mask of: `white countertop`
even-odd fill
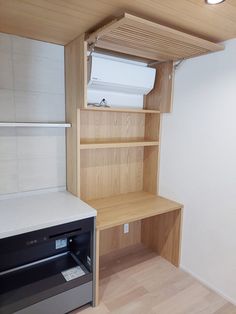
[[[49,227],[83,219],[96,216],[96,210],[70,193],[65,191],[61,192],[50,192],[36,195],[19,197],[12,199],[0,200],[0,239],[24,233]]]

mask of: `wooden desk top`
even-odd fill
[[[110,228],[126,223],[128,223],[139,220],[158,215],[172,211],[183,208],[182,204],[169,200],[165,198],[141,191],[142,192],[136,192],[130,193],[99,199],[87,201],[88,204],[97,210],[97,229],[102,230]]]

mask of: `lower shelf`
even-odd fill
[[[109,148],[113,148],[132,147],[137,147],[154,146],[158,146],[160,142],[156,141],[150,141],[146,140],[148,141],[126,141],[122,142],[116,141],[118,142],[113,141],[95,142],[85,142],[85,141],[80,144],[80,148],[81,150],[86,149],[94,149]]]

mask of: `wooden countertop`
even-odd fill
[[[182,204],[169,200],[165,198],[141,191],[142,192],[136,192],[130,193],[104,198],[87,201],[88,204],[97,210],[97,229],[102,230],[106,229],[123,224],[162,214],[182,208],[184,208]]]

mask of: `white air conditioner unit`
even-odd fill
[[[133,94],[140,95],[146,95],[153,89],[155,80],[156,70],[152,68],[142,65],[138,65],[138,62],[133,63],[129,63],[112,59],[95,56],[90,56],[88,63],[88,88],[94,90],[102,90],[114,92]]]

